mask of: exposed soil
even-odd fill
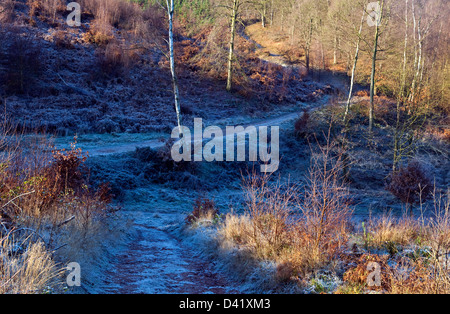
[[[205,294],[209,293],[220,294],[235,294],[240,293],[239,288],[234,286],[225,277],[214,270],[214,264],[196,256],[192,249],[187,246],[159,224],[161,220],[148,213],[137,213],[133,215],[136,220],[134,225],[135,233],[129,240],[129,244],[115,256],[113,266],[107,272],[101,289],[103,293],[126,294]]]

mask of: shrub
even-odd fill
[[[64,220],[70,212],[61,211],[61,203],[70,199],[80,197],[84,195],[88,192],[88,182],[86,178],[86,172],[82,165],[86,159],[81,150],[76,148],[73,143],[72,149],[66,152],[65,150],[53,151],[52,156],[41,152],[35,152],[35,156],[17,156],[6,162],[4,167],[0,173],[1,177],[3,183],[0,190],[0,194],[8,206],[4,207],[3,211],[10,217],[16,217],[15,223],[20,223],[23,216],[39,221],[45,217],[50,217],[55,222],[59,220]],[[47,144],[43,143],[36,143],[35,149],[41,149]],[[12,206],[6,201],[11,199],[18,199],[13,203],[17,206]],[[35,157],[36,160],[31,159]]]
[[[193,161],[185,161],[175,162],[172,157],[171,152],[175,140],[172,139],[165,141],[164,146],[158,149],[157,153],[157,157],[161,165],[161,170],[169,172],[171,171],[182,172],[195,172],[197,167],[197,163]]]
[[[95,53],[100,70],[103,75],[114,75],[118,74],[121,70],[123,65],[122,62],[122,57],[123,57],[121,48],[115,43],[108,43],[105,48],[98,48]]]
[[[283,187],[278,184],[271,184],[267,176],[260,177],[253,173],[248,179],[244,180],[244,188],[246,199],[247,214],[251,220],[252,232],[250,235],[251,241],[255,246],[255,252],[258,258],[263,259],[276,259],[281,253],[284,248],[289,245],[289,235],[292,225],[289,221],[295,197],[295,190],[288,188],[285,192]]]
[[[296,136],[303,137],[307,135],[309,131],[308,126],[310,119],[310,115],[306,109],[300,117],[299,117],[295,123],[294,127]]]
[[[420,258],[416,260],[408,259],[403,259],[395,265],[397,271],[391,275],[391,289],[389,292],[393,294],[448,294],[450,291],[450,279],[447,267],[435,262],[431,262],[424,258]]]
[[[76,148],[76,136],[73,143],[71,143],[71,151],[61,150],[53,151],[52,160],[50,168],[50,172],[54,174],[54,178],[59,184],[59,191],[67,193],[67,191],[79,191],[86,182],[85,177],[86,170],[83,165],[87,158],[80,148]]]
[[[349,220],[351,213],[348,202],[348,192],[341,179],[341,160],[340,155],[334,156],[332,152],[336,147],[330,142],[327,146],[322,147],[316,158],[312,160],[308,184],[300,190],[299,187],[270,182],[269,177],[253,174],[244,180],[243,188],[246,196],[246,212],[244,216],[236,217],[228,215],[219,232],[224,240],[249,249],[254,259],[259,260],[268,260],[276,262],[279,267],[277,271],[277,280],[284,281],[300,276],[305,276],[335,261],[347,243]]]
[[[83,34],[83,41],[89,43],[94,44],[100,47],[104,47],[114,39],[114,35],[112,27],[108,24],[96,19],[91,24],[90,28],[87,32]]]
[[[124,70],[130,68],[136,61],[139,58],[135,51],[131,49],[124,49],[116,40],[112,40],[103,47],[97,48],[95,54],[97,61],[101,74],[105,76],[116,75],[122,74]]]
[[[353,286],[360,286],[369,289],[369,290],[384,291],[386,292],[391,290],[391,283],[392,271],[391,267],[387,264],[387,256],[383,256],[368,254],[364,254],[356,261],[357,265],[356,267],[352,268],[345,273],[343,277],[344,281]],[[379,286],[376,282],[373,285],[369,284],[370,280],[376,279],[370,277],[371,269],[373,269],[373,265],[378,265],[380,272],[380,278]]]
[[[206,221],[211,222],[215,220],[219,217],[219,211],[216,207],[216,205],[214,201],[205,197],[199,197],[194,201],[193,212],[187,216],[186,221],[188,224],[199,223]]]
[[[105,218],[109,212],[111,196],[107,185],[102,185],[96,189],[91,188],[82,165],[87,157],[73,144],[70,151],[58,150],[50,154],[50,145],[44,136],[29,136],[25,147],[20,140],[20,136],[4,125],[0,125],[0,146],[3,152],[0,159],[0,293],[44,293],[53,291],[54,283],[61,282],[57,263],[77,260],[68,255],[83,255],[88,256],[98,251],[99,242],[105,235]]]
[[[450,291],[450,283],[449,260],[448,252],[450,251],[450,192],[448,189],[446,195],[437,195],[434,191],[433,195],[434,217],[430,218],[428,223],[425,227],[427,231],[422,240],[426,246],[423,248],[419,247],[411,255],[401,259],[395,266],[400,271],[394,274],[392,282],[392,293],[415,294],[448,294]]]
[[[361,97],[368,97],[369,95],[369,91],[364,89],[364,90],[357,91],[355,94],[356,96]]]
[[[129,1],[115,0],[80,0],[80,4],[86,12],[91,13],[99,22],[112,26],[129,30],[133,29],[138,18],[142,11],[138,5]]]
[[[297,239],[295,244],[301,254],[299,258],[299,268],[307,270],[313,269],[335,260],[347,242],[349,222],[352,212],[349,205],[349,193],[343,178],[343,155],[335,143],[330,140],[330,134],[328,134],[327,143],[323,145],[318,145],[319,149],[313,155],[309,171],[308,182],[302,197],[303,201],[299,206],[302,213],[296,228]]]
[[[418,161],[413,160],[406,167],[402,167],[397,171],[391,174],[390,181],[386,189],[390,192],[404,203],[413,205],[424,201],[430,197],[433,189],[433,185],[431,179],[426,174],[424,169]]]
[[[46,18],[50,19],[52,23],[55,23],[57,15],[57,13],[60,13],[65,12],[66,8],[65,3],[61,0],[41,0],[40,3],[41,14],[40,18],[46,17]]]
[[[68,37],[66,32],[62,30],[57,30],[59,31],[54,32],[52,36],[54,42],[57,47],[62,48],[69,49],[73,49],[74,47],[70,40],[70,38]]]
[[[171,156],[171,151],[174,141],[175,140],[170,139],[164,143],[165,145],[156,150],[147,147],[145,148],[137,148],[135,153],[137,158],[141,164],[141,169],[145,179],[158,184],[169,184],[171,188],[191,188],[194,186],[200,186],[203,191],[208,190],[211,182],[203,181],[197,173],[197,169],[200,167],[200,163],[192,161],[185,161],[175,162]]]
[[[4,61],[4,69],[1,79],[7,93],[12,94],[21,94],[30,90],[38,77],[43,74],[44,68],[44,61],[46,56],[38,42],[27,36],[20,34],[17,30],[13,29],[6,35],[2,36],[3,42],[7,43],[3,52],[3,60],[0,62]]]

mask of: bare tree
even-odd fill
[[[169,39],[168,37],[169,55],[169,60],[172,79],[173,90],[175,107],[177,122],[180,134],[182,133],[181,122],[182,119],[181,114],[180,104],[179,87],[178,80],[175,69],[174,46],[173,21],[175,8],[174,4],[174,0],[165,0],[165,4],[159,1],[160,6],[166,11],[169,25],[168,26],[168,31]]]
[[[423,80],[423,73],[425,65],[424,46],[424,40],[429,34],[430,29],[437,17],[435,16],[426,24],[424,26],[423,17],[424,14],[423,9],[423,4],[419,1],[420,8],[423,11],[419,13],[417,18],[415,0],[411,1],[412,10],[413,30],[414,52],[414,73],[413,80],[411,86],[411,91],[409,97],[409,102],[414,103],[419,88]]]
[[[266,26],[267,16],[269,11],[269,7],[270,7],[271,21],[273,21],[273,0],[257,0],[252,2],[254,3],[256,9],[260,15],[261,17],[261,24],[264,29]]]
[[[381,1],[380,9],[377,13],[375,24],[375,32],[373,45],[372,56],[372,63],[370,83],[370,97],[369,120],[369,133],[372,133],[373,128],[374,116],[374,107],[375,85],[376,65],[378,50],[379,52],[379,39],[381,32],[381,23],[383,19],[384,12],[385,0]]]
[[[244,0],[227,0],[222,2],[216,7],[225,9],[225,15],[229,18],[230,24],[230,35],[228,56],[227,65],[227,83],[226,90],[230,92],[232,88],[233,74],[233,69],[235,61],[235,41],[237,28],[237,24],[239,21],[239,16],[244,5],[250,3],[250,1]]]
[[[227,77],[227,88],[226,86],[227,91],[231,91],[232,85],[232,76],[233,70],[234,52],[235,38],[236,30],[236,23],[240,6],[241,4],[240,0],[233,0],[233,4],[231,10],[231,27],[230,31],[229,54],[228,58]]]
[[[316,34],[321,34],[322,22],[327,14],[328,7],[326,0],[297,0],[294,4],[291,15],[292,17],[292,40],[294,37],[294,30],[297,29],[300,35],[300,44],[305,52],[305,66],[308,73],[311,65],[311,59],[312,47],[314,40]]]
[[[362,32],[364,21],[365,15],[365,11],[363,8],[363,12],[360,26],[356,43],[356,50],[352,69],[350,85],[348,98],[347,100],[345,112],[344,117],[344,123],[346,122],[347,116],[348,115],[353,91],[355,75],[357,65],[359,56],[360,47]]]

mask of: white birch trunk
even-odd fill
[[[232,87],[232,75],[234,54],[235,32],[236,23],[238,10],[239,3],[238,1],[240,0],[233,0],[233,5],[231,19],[231,30],[229,48],[228,64],[227,83],[227,88],[226,86],[227,91],[231,91]]]
[[[169,57],[173,88],[175,107],[177,119],[177,122],[180,134],[182,133],[181,122],[181,115],[180,104],[179,89],[177,76],[175,71],[174,48],[173,24],[174,6],[174,0],[166,0],[168,18],[169,20]]]
[[[346,108],[344,116],[344,123],[346,122],[347,116],[348,115],[353,91],[355,74],[358,60],[361,40],[362,30],[364,22],[365,13],[364,9],[363,12],[360,26],[358,34],[358,39],[356,45],[356,49],[352,70],[351,79],[349,93],[346,105]]]

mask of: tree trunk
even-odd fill
[[[370,98],[369,119],[369,132],[372,132],[373,128],[374,112],[374,106],[375,86],[376,64],[376,63],[378,40],[379,33],[378,32],[378,27],[376,27],[376,33],[374,43],[374,47],[372,57],[372,64],[370,90]]]
[[[291,46],[294,46],[294,42],[295,26],[295,22],[292,23],[291,32]]]
[[[398,99],[397,100],[397,107],[396,127],[394,137],[394,145],[393,168],[394,173],[397,169],[397,166],[399,162],[401,157],[400,150],[400,132],[401,134],[400,127],[400,106],[405,100],[406,75],[407,54],[408,34],[408,0],[405,0],[405,35],[404,44],[403,59],[401,77],[401,82]]]
[[[372,57],[372,66],[371,77],[370,94],[370,98],[369,121],[369,133],[372,133],[373,129],[374,115],[374,106],[375,86],[376,64],[378,48],[378,43],[380,31],[380,25],[382,18],[383,14],[384,0],[383,0],[381,5],[380,14],[380,15],[375,26],[375,32],[374,45]]]
[[[405,37],[404,42],[403,61],[402,72],[401,83],[400,92],[399,97],[400,95],[400,101],[404,101],[406,82],[406,73],[407,55],[408,35],[408,0],[405,0]],[[399,120],[399,108],[397,108],[397,120]]]
[[[267,5],[265,1],[264,0],[263,6],[261,12],[262,27],[265,28],[266,26],[266,19],[267,9],[266,5]]]
[[[423,50],[422,46],[421,27],[420,28],[421,22],[421,18],[419,18],[417,29],[418,39],[417,44],[418,50],[416,53],[415,69],[416,69],[413,80],[411,90],[410,99],[409,99],[412,104],[414,103],[416,94],[418,80],[421,81],[422,63],[422,54]],[[414,24],[416,24],[415,21],[415,17],[414,20]]]
[[[337,63],[337,38],[336,29],[335,31],[334,39],[333,54],[333,65],[336,65]]]
[[[313,24],[313,20],[311,17],[310,21],[308,37],[306,42],[305,55],[306,66],[307,74],[309,74],[310,68],[310,52],[312,41]]]
[[[177,118],[177,122],[180,134],[182,133],[181,124],[181,113],[179,99],[180,99],[179,94],[178,80],[176,75],[175,68],[174,50],[173,27],[174,4],[174,0],[170,0],[166,0],[168,17],[169,21],[169,44],[170,66],[172,78],[176,114]]]
[[[229,47],[228,66],[227,86],[226,89],[227,91],[231,91],[232,87],[232,75],[234,54],[235,34],[237,15],[239,3],[237,2],[240,0],[233,0],[233,6],[231,18],[231,30]]]
[[[352,70],[351,79],[349,93],[347,101],[346,106],[344,117],[344,123],[346,122],[347,116],[349,112],[350,104],[352,97],[353,89],[354,85],[354,81],[357,64],[359,58],[359,54],[361,39],[363,25],[364,23],[365,11],[363,8],[363,12],[360,26],[358,34],[358,39],[356,45],[356,49]]]
[[[273,26],[274,16],[274,0],[271,0],[270,13],[270,25]]]

